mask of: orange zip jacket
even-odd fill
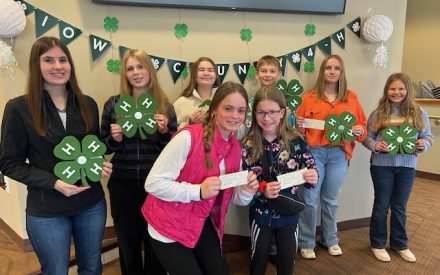
[[[301,105],[299,107],[296,112],[296,116],[310,119],[325,120],[331,114],[335,114],[339,116],[342,112],[347,111],[356,116],[357,121],[356,121],[355,125],[360,125],[363,129],[363,136],[356,136],[356,140],[359,142],[363,142],[367,136],[366,122],[367,120],[361,105],[355,93],[349,89],[348,94],[348,98],[347,102],[339,102],[331,103],[327,100],[322,99],[316,100],[316,91],[313,90],[308,92],[303,96]],[[309,147],[313,147],[317,146],[334,145],[326,139],[325,134],[326,130],[313,129],[309,128],[304,128],[299,130],[301,130],[305,133]],[[344,144],[339,145],[344,148],[346,159],[350,161],[355,145],[354,141]]]

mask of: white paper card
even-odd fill
[[[281,186],[281,190],[294,186],[300,185],[304,183],[305,183],[305,181],[303,175],[304,171],[308,169],[306,168],[300,170],[279,175],[277,177],[278,182],[280,182]]]
[[[235,173],[222,175],[219,177],[221,181],[221,190],[222,190],[233,187],[247,184],[247,179],[248,171],[244,170],[246,171],[237,172]]]
[[[304,128],[311,128],[315,129],[324,130],[325,122],[325,120],[308,119],[304,119],[303,129]]]

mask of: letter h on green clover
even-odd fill
[[[396,154],[400,152],[400,154],[411,154],[415,152],[417,148],[416,143],[417,130],[415,127],[411,126],[405,123],[399,127],[392,125],[385,128],[382,132],[382,136],[384,140],[387,144],[390,150],[390,154]]]
[[[54,174],[63,181],[70,184],[74,184],[81,179],[81,184],[84,186],[88,186],[87,178],[93,181],[100,181],[104,163],[104,159],[102,155],[106,153],[106,146],[94,135],[88,135],[82,139],[81,145],[76,137],[72,136],[66,136],[54,149],[54,155],[63,161],[56,164],[54,168]]]
[[[302,100],[300,96],[299,96],[303,91],[303,87],[298,80],[294,79],[287,83],[287,81],[283,79],[279,79],[275,84],[275,87],[282,91],[286,99],[286,101],[288,108],[292,111],[290,112],[295,112],[296,110],[302,102]]]
[[[124,135],[130,138],[134,136],[138,130],[140,135],[142,139],[146,139],[145,132],[149,134],[156,132],[157,128],[157,124],[154,118],[154,114],[158,108],[158,104],[148,93],[144,93],[138,96],[137,103],[135,106],[135,99],[131,96],[122,96],[115,106],[115,112],[121,117],[116,121],[122,128]]]
[[[354,141],[355,137],[352,131],[352,127],[356,122],[356,117],[352,114],[348,112],[344,112],[339,116],[332,114],[328,116],[325,122],[325,128],[329,130],[324,134],[328,140],[334,144],[338,144],[342,141],[344,144],[348,141]]]

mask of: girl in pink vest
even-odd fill
[[[241,153],[241,148],[235,134],[244,121],[247,110],[248,98],[245,90],[241,85],[231,82],[226,82],[219,87],[213,98],[202,124],[194,124],[181,129],[164,149],[155,163],[145,183],[145,188],[149,195],[142,208],[142,212],[149,225],[148,230],[152,238],[152,246],[159,259],[170,275],[181,274],[228,274],[228,269],[221,250],[221,245],[227,209],[231,200],[237,205],[247,205],[252,199],[258,187],[255,174],[249,172],[245,183],[236,187],[222,190],[219,175],[234,173],[240,171]]]

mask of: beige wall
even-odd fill
[[[440,10],[440,2],[435,0],[427,0],[423,1],[409,0],[408,5],[404,44],[402,71],[407,73],[412,79],[414,88],[418,90],[418,85],[419,81],[423,81],[432,80],[436,86],[440,86],[440,57],[439,53],[440,45],[440,22],[438,14]],[[417,170],[436,174],[440,174],[440,167],[438,163],[440,152],[440,147],[436,144],[425,154],[420,155]],[[426,104],[421,105],[431,116],[440,116],[440,100],[436,103]],[[434,124],[434,120],[431,120],[431,128],[437,144],[440,138],[440,126]]]
[[[218,63],[236,63],[254,61],[263,55],[268,54],[279,56],[310,45],[345,27],[346,46],[344,51],[337,44],[332,43],[333,52],[342,56],[346,62],[347,74],[350,88],[357,92],[367,115],[371,112],[380,97],[386,77],[392,72],[400,71],[402,60],[403,38],[406,9],[406,0],[373,0],[369,1],[357,0],[348,0],[345,15],[315,15],[260,13],[244,13],[192,10],[163,9],[157,8],[97,5],[89,1],[62,1],[48,0],[42,1],[30,0],[28,1],[44,11],[85,31],[85,35],[74,41],[69,47],[74,58],[81,87],[88,94],[94,97],[101,108],[106,98],[117,92],[118,77],[106,72],[106,59],[119,57],[117,49],[108,52],[96,62],[92,62],[88,42],[88,34],[94,34],[131,48],[141,48],[152,54],[173,59],[192,61],[201,56],[210,56]],[[369,152],[359,145],[356,150],[345,182],[341,191],[338,220],[348,220],[370,216],[373,195],[368,167]],[[389,48],[390,63],[387,69],[377,69],[371,63],[375,47],[354,35],[344,26],[359,16],[364,20],[370,15],[371,10],[379,14],[386,14],[394,21],[395,30],[387,44]],[[23,93],[29,47],[35,39],[34,15],[27,17],[27,26],[24,32],[14,40],[14,48],[19,64],[15,81],[4,76],[0,88],[1,99],[0,106],[4,106],[6,100]],[[232,207],[226,232],[248,235],[248,228],[245,208],[236,209]],[[184,84],[180,79],[174,86],[166,65],[158,73],[160,81],[172,102],[177,98]],[[299,73],[289,64],[287,70],[287,79],[299,79],[306,89],[311,88],[316,78],[316,73],[311,74]],[[103,18],[108,15],[116,16],[119,20],[119,30],[111,36],[102,29]],[[184,21],[189,27],[189,35],[181,42],[174,37],[174,24]],[[253,30],[253,39],[248,46],[240,40],[239,32],[245,25]],[[17,207],[9,216],[5,216],[5,211],[1,211],[0,217],[8,222],[23,214],[23,207]],[[316,34],[312,37],[304,36],[304,25],[310,22],[316,24]],[[251,95],[257,90],[255,81],[246,80],[245,85]],[[3,210],[5,196],[19,197],[25,194],[6,195],[0,191],[0,204]],[[317,68],[324,57],[318,48],[315,61]],[[225,79],[237,81],[234,71],[231,68]],[[48,34],[58,36],[58,30],[55,26]]]

